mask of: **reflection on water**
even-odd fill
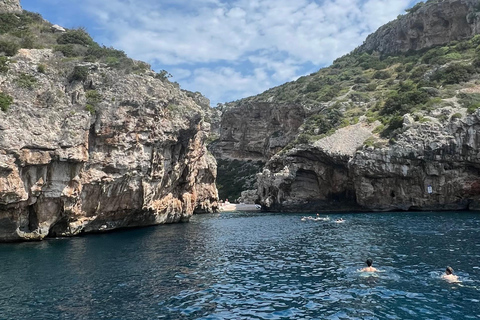
[[[126,231],[110,234],[11,245],[0,245],[2,264],[0,279],[0,319],[480,319],[480,215],[469,213],[420,213],[331,215],[332,221],[301,221],[301,215],[239,213],[217,215],[195,216],[190,223]],[[447,264],[453,266],[462,283],[448,283],[440,278]],[[371,274],[359,272],[368,256],[381,272]],[[346,218],[345,224],[335,224],[333,220],[340,217]]]

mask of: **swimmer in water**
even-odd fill
[[[336,219],[335,222],[338,223],[343,223],[346,221],[342,218],[338,218],[340,219]]]
[[[454,271],[453,268],[449,267],[447,267],[445,272],[446,273],[442,275],[442,278],[448,281],[449,282],[459,282],[458,278],[459,277],[453,274]]]
[[[376,268],[372,267],[373,262],[372,259],[367,259],[366,261],[367,267],[360,270],[362,272],[376,272],[377,270]]]

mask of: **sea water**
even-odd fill
[[[302,214],[231,213],[194,216],[189,223],[123,231],[113,233],[31,243],[0,244],[0,319],[300,319],[480,319],[480,213],[406,213],[330,214],[330,221],[301,221]],[[440,277],[447,266],[453,267],[461,282],[451,284]],[[358,273],[367,258],[372,258],[375,266],[381,273]],[[339,224],[333,221],[341,216],[346,222]]]

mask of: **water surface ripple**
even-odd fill
[[[1,270],[0,277],[0,319],[265,319],[480,319],[480,213],[411,213],[331,214],[328,222],[302,222],[300,214],[233,213],[229,214],[194,216],[190,223],[124,231],[116,233],[30,243],[0,245]],[[455,284],[445,282],[439,277],[447,265],[451,265],[463,282]],[[373,275],[358,272],[367,256],[373,258],[375,266],[383,271]],[[332,221],[340,216],[347,220],[339,225]]]

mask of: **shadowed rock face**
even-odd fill
[[[265,160],[269,158],[279,151],[294,139],[305,117],[305,112],[301,106],[295,105],[277,104],[265,102],[254,102],[242,104],[226,110],[222,116],[220,128],[220,138],[211,148],[213,153],[219,158],[227,158]]]
[[[0,0],[0,13],[15,13],[22,12],[22,9],[20,5],[20,0]]]
[[[385,54],[391,54],[423,49],[445,44],[452,41],[465,39],[479,33],[480,29],[480,9],[476,0],[453,0],[436,3],[427,3],[411,14],[401,16],[396,20],[389,23],[381,27],[374,33],[368,36],[364,44],[357,49],[361,52],[371,52],[375,51]]]
[[[98,63],[86,63],[82,66],[88,69],[88,78],[84,81],[69,81],[68,76],[75,66],[50,50],[21,50],[13,59],[8,74],[2,74],[0,90],[13,97],[14,102],[7,112],[0,112],[0,241],[13,241],[31,239],[37,240],[49,236],[70,236],[85,232],[105,231],[119,228],[185,221],[195,212],[212,212],[217,207],[216,164],[212,156],[208,154],[204,143],[211,127],[203,121],[204,110],[185,94],[169,83],[154,78],[154,73],[149,71],[141,74],[126,74]],[[36,77],[34,89],[19,88],[14,80],[21,72]],[[92,96],[96,97],[94,115],[85,109]],[[46,65],[47,73],[37,73],[39,63]]]
[[[258,192],[261,198],[261,202],[265,209],[276,211],[303,211],[310,212],[322,210],[331,210],[342,211],[359,209],[355,202],[355,194],[352,181],[349,176],[348,161],[348,156],[333,156],[318,148],[303,146],[292,150],[285,155],[273,157],[259,176],[258,185]]]

